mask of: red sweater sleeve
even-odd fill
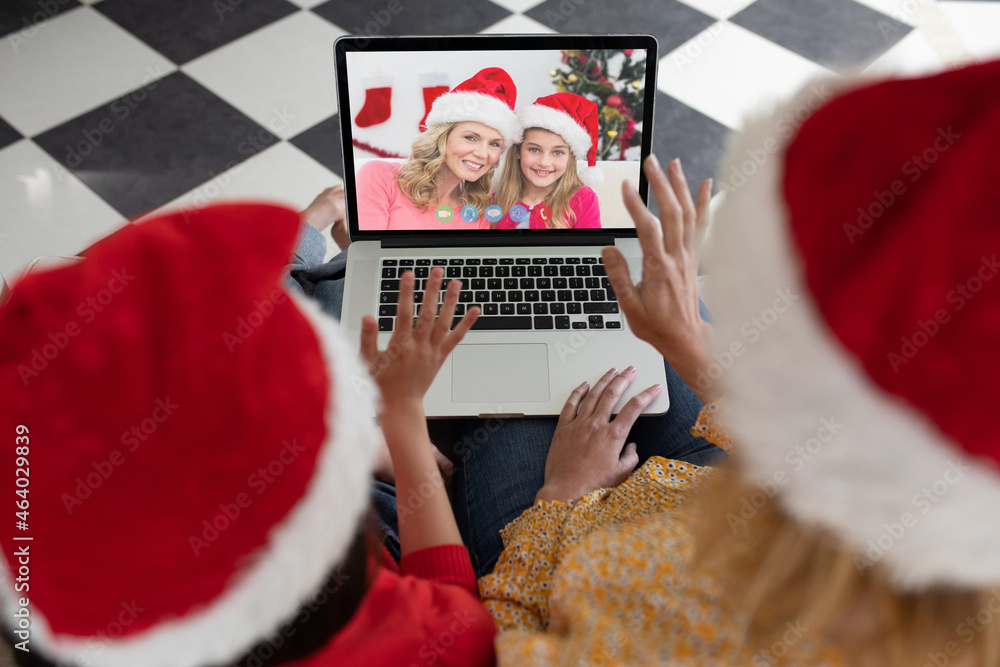
[[[478,596],[477,582],[468,551],[463,545],[443,545],[441,546],[424,549],[408,554],[401,559],[400,572],[404,575],[410,575],[463,587]]]

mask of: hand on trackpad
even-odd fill
[[[457,403],[485,403],[544,402],[549,400],[549,382],[547,345],[543,343],[525,343],[521,344],[461,344],[453,351],[452,370],[452,400]]]

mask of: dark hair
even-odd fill
[[[378,543],[368,527],[368,522],[363,522],[341,565],[331,571],[323,585],[311,598],[303,602],[294,617],[260,642],[232,665],[239,667],[275,667],[299,660],[319,650],[341,629],[347,624],[357,609],[367,591],[368,582],[366,581],[368,554],[380,554]],[[9,646],[18,667],[63,667],[60,663],[53,662],[34,652],[28,653],[13,649],[14,639],[5,628],[0,639]]]

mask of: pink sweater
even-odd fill
[[[601,228],[600,210],[597,195],[590,187],[584,186],[576,191],[570,201],[570,207],[576,214],[575,223],[570,227],[574,229],[591,228]],[[546,223],[538,216],[538,208],[537,204],[530,212],[530,229],[547,229]],[[508,210],[497,224],[497,229],[513,229],[517,228],[517,223],[510,218]],[[529,206],[520,202],[526,209]]]
[[[465,222],[459,215],[459,210],[455,210],[451,221],[443,222],[437,219],[435,213],[436,207],[431,207],[425,212],[411,202],[400,189],[395,179],[401,164],[376,160],[372,160],[362,166],[358,172],[357,183],[359,226],[361,230],[438,230],[489,229],[490,225],[481,212],[478,219],[472,223]]]

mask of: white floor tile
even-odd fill
[[[492,0],[493,3],[505,8],[512,12],[524,12],[542,3],[545,0]]]
[[[481,34],[547,34],[556,33],[552,29],[532,19],[525,16],[515,14],[510,16],[487,28],[481,31]]]
[[[923,32],[919,29],[915,29],[867,67],[863,72],[880,76],[899,76],[912,77],[928,75],[945,70],[945,63],[934,49]]]
[[[342,179],[288,142],[280,142],[169,203],[149,215],[155,215],[166,210],[179,209],[198,209],[213,203],[236,199],[268,200],[299,210],[306,208],[320,192],[326,188],[342,183]],[[328,240],[328,257],[338,250],[330,237]]]
[[[680,0],[685,4],[694,8],[712,17],[719,19],[724,19],[729,18],[741,11],[754,2],[756,0]]]
[[[0,199],[3,203],[3,214],[0,218],[0,270],[10,281],[34,258],[48,254],[74,255],[123,224],[122,216],[30,140],[22,140],[0,151]]]
[[[770,108],[793,94],[804,84],[812,79],[832,75],[829,70],[737,25],[724,21],[715,24],[662,58],[659,63],[658,89],[733,129],[739,129],[748,113]]]
[[[938,7],[943,11],[948,21],[964,44],[970,55],[983,61],[1000,57],[1000,3],[971,1],[963,2],[948,1],[938,3]]]
[[[291,138],[337,112],[333,55],[333,42],[343,31],[310,12],[298,12],[182,66],[185,72],[281,138]]]
[[[54,17],[37,27],[4,37],[5,48],[0,49],[0,80],[3,93],[0,97],[0,114],[13,126],[28,136],[33,136],[167,74],[177,69],[171,62],[90,7],[80,7]]]

